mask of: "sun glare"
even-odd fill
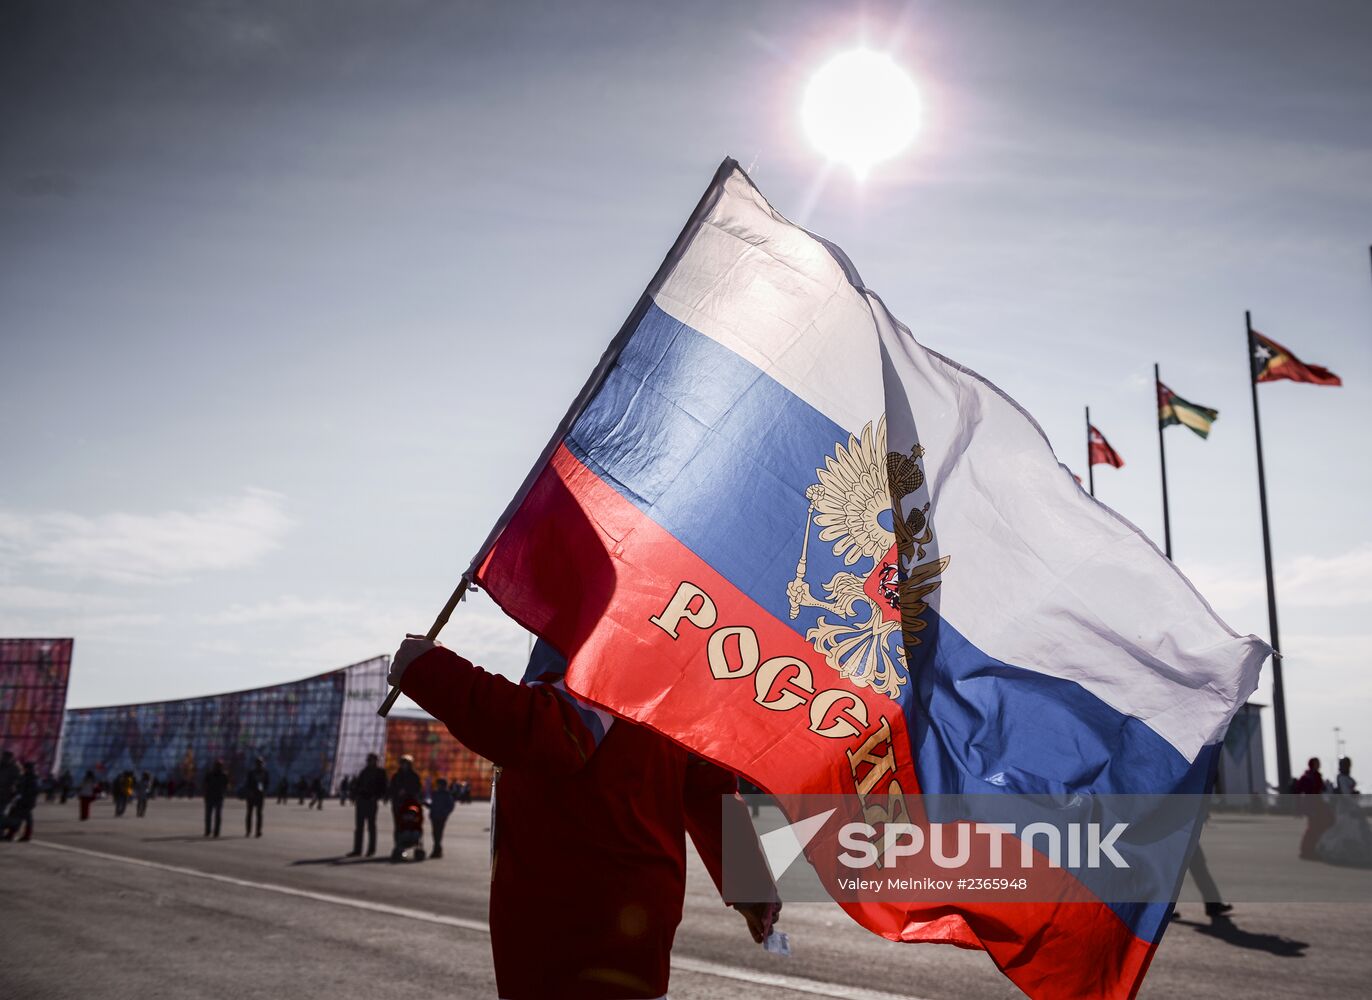
[[[909,145],[919,129],[921,106],[918,91],[913,81],[889,55],[859,48],[836,56],[815,73],[806,89],[802,109],[803,127],[814,146],[829,159],[848,165],[861,180],[875,164],[895,156]]]

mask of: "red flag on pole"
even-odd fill
[[[1267,382],[1285,379],[1325,386],[1342,386],[1341,378],[1322,366],[1305,364],[1297,358],[1286,348],[1254,330],[1252,334],[1253,342],[1252,368],[1254,382]]]
[[[1116,468],[1122,468],[1125,463],[1097,428],[1092,425],[1089,428],[1089,461],[1091,465],[1100,464],[1110,465]]]

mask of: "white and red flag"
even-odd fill
[[[1105,464],[1121,469],[1125,464],[1123,460],[1108,442],[1104,436],[1094,425],[1090,425],[1088,433],[1089,437],[1089,461],[1090,465]]]

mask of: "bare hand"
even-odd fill
[[[408,634],[393,656],[388,676],[388,683],[393,686],[398,687],[403,673],[410,663],[431,649],[441,644],[424,636],[412,634]]]
[[[771,933],[781,911],[782,903],[775,902],[737,903],[730,905],[743,915],[753,940],[761,945]]]

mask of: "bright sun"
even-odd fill
[[[875,163],[891,158],[910,144],[919,128],[921,111],[919,94],[911,78],[887,55],[862,48],[835,56],[812,77],[803,100],[802,117],[806,133],[817,149],[832,160],[849,165],[861,179]]]

